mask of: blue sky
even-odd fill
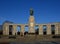
[[[34,12],[35,22],[38,23],[45,23],[56,22],[60,22],[60,0],[0,0],[0,24],[1,24],[6,20],[11,21],[17,24],[19,23],[20,24],[24,24],[28,23],[29,18],[30,14],[30,12],[29,11],[31,7],[33,8]]]

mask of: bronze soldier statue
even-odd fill
[[[33,16],[33,9],[31,7],[30,11],[30,15]]]

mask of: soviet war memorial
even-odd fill
[[[0,3],[0,7],[1,5],[0,10],[0,44],[60,44],[60,1],[58,1],[54,0],[56,1],[52,0],[54,1],[48,0],[50,1],[46,0],[42,0],[44,1],[40,0],[35,1],[37,0],[28,0],[30,1],[26,0],[26,1],[17,0],[13,1],[15,0],[11,0],[7,1],[9,0],[3,1],[1,0]]]
[[[30,16],[28,22],[28,24],[16,24],[12,22],[6,21],[3,23],[1,27],[2,31],[0,33],[1,37],[0,35],[0,42],[15,42],[13,41],[17,42],[15,41],[20,42],[28,42],[26,43],[31,42],[35,43],[35,41],[38,43],[40,43],[40,41],[48,41],[48,42],[51,41],[60,41],[60,23],[58,22],[54,23],[42,24],[36,24],[34,16],[34,11],[31,7],[30,12]],[[18,33],[17,28],[18,26],[20,29],[20,31]],[[25,27],[28,27],[28,31],[25,31]],[[39,28],[35,29],[35,27],[36,26]],[[7,41],[2,40],[5,39]],[[52,42],[50,43],[54,43],[56,42]],[[43,42],[42,42],[42,44],[45,43]],[[39,41],[39,42],[38,42],[38,41]],[[46,43],[47,43],[47,42],[46,42]]]
[[[58,22],[54,23],[42,24],[36,24],[35,22],[34,15],[33,14],[34,12],[31,7],[30,12],[30,16],[28,22],[28,24],[15,24],[8,22],[4,23],[2,27],[3,31],[2,30],[4,36],[5,35],[19,35],[23,36],[27,34],[28,35],[36,35],[34,34],[41,35],[59,35],[60,33],[60,23]],[[17,28],[16,30],[17,26],[19,26],[21,29],[19,33],[17,33]],[[27,33],[25,33],[25,26],[28,26],[29,28]],[[33,27],[38,26],[38,29],[36,31],[35,28]],[[44,27],[44,28],[43,29],[43,27]],[[45,29],[45,30],[44,31],[44,29]],[[36,32],[37,32],[37,33],[36,34]]]

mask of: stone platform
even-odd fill
[[[30,36],[32,35],[28,35],[24,36],[14,36],[17,38],[12,37],[14,38],[9,38],[9,36],[1,36],[0,38],[0,42],[32,42],[39,41],[37,42],[48,41],[56,41],[60,42],[60,38],[53,38],[54,35],[36,35]]]

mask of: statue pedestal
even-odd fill
[[[30,16],[29,21],[29,29],[28,33],[35,33],[35,31],[34,26],[35,28],[34,16]]]

